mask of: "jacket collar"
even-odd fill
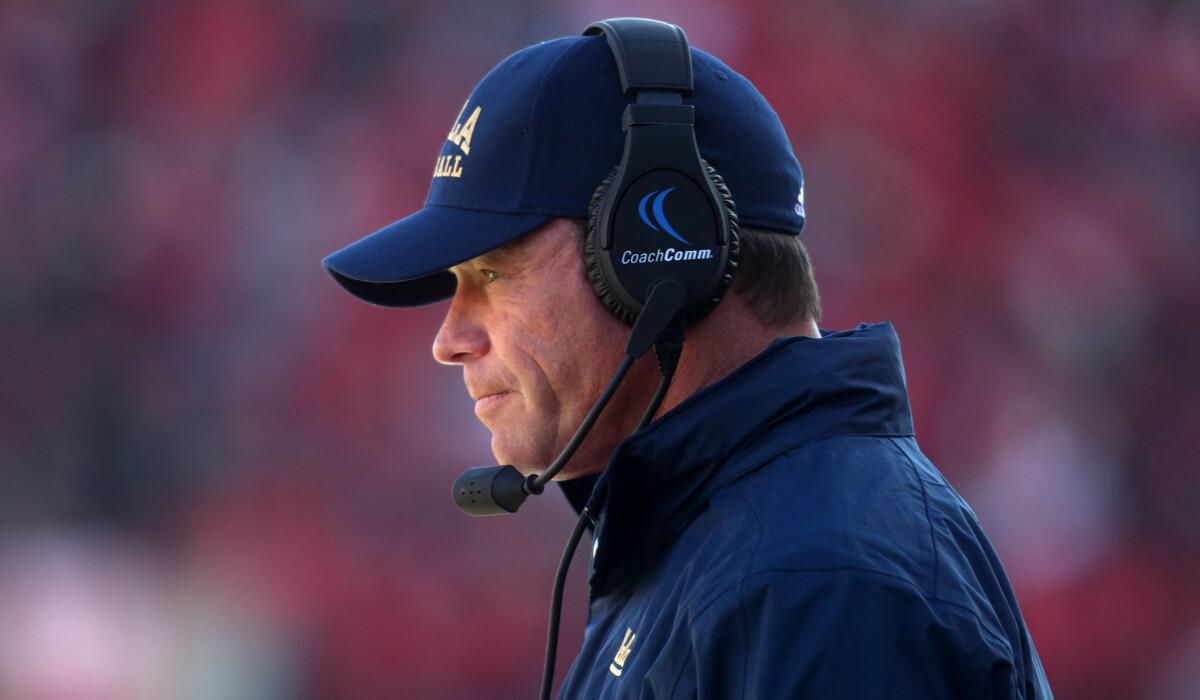
[[[794,337],[777,339],[763,352],[723,379],[696,393],[618,446],[591,497],[593,509],[600,512],[591,578],[593,596],[623,584],[632,584],[706,505],[716,491],[801,443],[834,436],[855,435],[911,436],[913,430],[898,339],[890,322],[826,334],[821,338]],[[563,488],[575,507],[586,483]]]

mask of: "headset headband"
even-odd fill
[[[616,18],[593,23],[584,30],[583,35],[604,35],[617,63],[623,91],[662,90],[683,93],[692,93],[693,79],[691,57],[685,33],[680,27],[656,20],[637,18]]]
[[[702,159],[695,135],[695,107],[683,101],[694,90],[692,58],[684,30],[674,25],[650,19],[622,18],[595,22],[584,29],[584,35],[604,35],[617,67],[624,95],[634,98],[621,115],[625,144],[621,161],[595,191],[590,208],[584,261],[588,276],[603,305],[630,325],[640,312],[653,285],[665,278],[674,279],[684,288],[687,300],[683,314],[687,324],[696,323],[713,309],[729,287],[737,260],[736,211],[727,187],[712,167]]]

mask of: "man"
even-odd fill
[[[583,647],[561,689],[563,698],[902,698],[1051,697],[1047,681],[1004,572],[971,510],[916,447],[896,334],[888,323],[823,335],[818,329],[819,304],[808,256],[798,237],[804,222],[802,174],[775,113],[750,83],[715,58],[693,49],[695,138],[703,156],[727,182],[742,226],[740,262],[732,289],[707,317],[689,328],[675,379],[653,422],[635,433],[659,372],[650,358],[640,359],[558,479],[577,510],[587,501],[599,474],[605,475],[606,496],[595,523],[588,624]],[[584,223],[595,188],[622,157],[622,112],[628,103],[613,55],[600,36],[558,39],[520,51],[502,62],[472,92],[441,149],[426,208],[328,257],[324,264],[346,290],[376,304],[406,306],[451,299],[432,349],[437,362],[460,366],[477,415],[491,432],[494,456],[528,475],[542,472],[563,449],[621,360],[629,327],[599,301],[586,259]]]

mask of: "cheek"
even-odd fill
[[[513,347],[508,361],[516,376],[528,429],[547,440],[565,441],[581,420],[599,392],[587,370],[588,351],[575,346],[570,338],[535,336],[525,336],[522,343]]]
[[[554,380],[559,370],[569,358],[561,357],[559,340],[527,323],[512,323],[502,336],[494,337],[493,348],[498,360],[510,376],[510,382],[519,393],[525,412],[540,421],[546,422],[558,411],[557,384]]]
[[[565,409],[576,422],[581,421],[588,410],[604,390],[623,357],[626,334],[625,327],[613,317],[580,319],[576,317],[575,321],[559,341],[559,355],[556,363],[548,368]]]
[[[545,280],[521,289],[521,302],[505,306],[509,311],[503,318],[504,336],[496,347],[518,379],[528,417],[539,423],[536,429],[551,428],[562,442],[569,438],[606,385],[621,359],[630,329],[602,306],[584,277],[581,262],[576,270],[565,272],[550,283]]]

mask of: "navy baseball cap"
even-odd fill
[[[433,179],[423,208],[324,258],[323,265],[347,291],[371,303],[386,306],[417,306],[451,297],[457,283],[448,268],[502,246],[558,217],[585,219],[594,190],[620,161],[624,140],[620,117],[632,98],[623,94],[616,62],[603,36],[576,36],[547,41],[514,53],[489,72],[468,97],[435,161]],[[695,132],[701,155],[723,176],[731,192],[743,226],[799,235],[805,222],[802,172],[780,120],[765,99],[749,81],[706,52],[691,48],[695,90],[684,102],[695,105]]]

